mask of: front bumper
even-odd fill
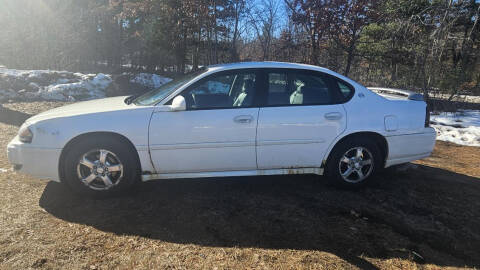
[[[16,171],[34,176],[35,178],[47,179],[59,182],[58,165],[61,152],[62,149],[41,148],[20,142],[17,135],[8,145],[7,150],[8,160]]]
[[[432,128],[425,128],[422,133],[409,134],[392,136],[386,137],[387,142],[389,151],[388,156],[385,167],[405,163],[416,160],[424,158],[430,156],[434,148],[436,139],[436,131]]]

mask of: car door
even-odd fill
[[[214,74],[207,77],[194,84],[181,93],[187,104],[187,110],[175,112],[157,112],[153,114],[150,125],[149,144],[152,161],[158,173],[209,172],[251,170],[256,170],[257,166],[256,161],[255,144],[257,121],[259,108],[255,104],[257,75],[255,70],[238,70]]]
[[[264,73],[263,88],[267,89],[265,104],[260,110],[257,132],[257,163],[259,169],[295,168],[321,167],[322,159],[329,146],[346,128],[346,113],[341,103],[342,93],[328,75],[316,71],[279,69],[277,70],[269,70]]]

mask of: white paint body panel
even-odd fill
[[[33,147],[20,142],[17,135],[10,143],[7,149],[7,155],[11,164],[22,164],[22,168],[21,171],[35,176],[39,178],[44,178],[58,181],[58,167],[61,149]]]
[[[59,181],[59,162],[62,151],[69,141],[80,135],[95,132],[108,132],[118,134],[128,139],[137,150],[144,175],[144,180],[160,178],[202,177],[300,173],[322,173],[322,164],[328,157],[334,146],[344,137],[359,132],[374,132],[384,137],[388,145],[388,155],[385,161],[385,167],[429,156],[436,140],[434,129],[424,127],[426,103],[399,98],[386,99],[370,91],[363,86],[335,72],[319,67],[298,64],[263,62],[221,65],[211,68],[175,91],[155,106],[128,105],[124,103],[125,96],[78,103],[48,111],[28,119],[26,123],[34,133],[33,142],[26,144],[14,138],[8,146],[8,158],[12,164],[22,165],[21,172],[48,179]],[[352,99],[343,105],[256,108],[169,112],[166,103],[196,81],[217,72],[245,68],[282,68],[312,70],[329,74],[350,83],[356,90]],[[247,115],[254,117],[250,123],[234,123],[234,117]],[[330,112],[342,113],[342,118],[333,121],[325,119],[324,115]]]
[[[150,126],[150,147],[152,159],[157,173],[201,172],[210,171],[249,170],[257,169],[255,148],[255,144],[258,108],[240,108],[236,109],[206,110],[173,112],[157,112],[153,114]],[[249,123],[237,123],[233,119],[244,116],[252,118]]]
[[[45,178],[56,181],[60,181],[58,169],[61,151],[70,140],[80,135],[95,132],[111,132],[121,135],[130,140],[137,150],[143,171],[154,171],[150,159],[148,148],[148,128],[150,117],[155,107],[143,107],[132,105],[126,105],[123,100],[127,97],[115,97],[72,104],[44,112],[27,120],[25,124],[29,126],[34,134],[33,142],[27,145],[15,139],[8,145],[7,150],[10,163],[23,165],[20,171],[41,178]],[[31,158],[37,155],[45,158]],[[38,154],[32,154],[33,150]]]
[[[429,156],[434,146],[436,134],[435,130],[432,128],[426,129],[424,133],[419,133],[406,135],[392,136],[386,137],[390,149],[388,158],[386,162],[386,167],[411,161],[412,158],[419,159]]]
[[[259,169],[288,168],[317,167],[321,166],[323,157],[327,150],[330,143],[346,129],[346,115],[342,105],[326,105],[324,106],[307,106],[273,107],[261,108],[260,110],[257,134],[257,160]],[[336,120],[326,120],[325,115],[330,113],[338,113],[341,117]]]

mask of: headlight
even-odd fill
[[[22,126],[19,131],[18,133],[19,139],[22,142],[27,143],[31,143],[33,138],[33,134],[28,126]]]

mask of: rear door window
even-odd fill
[[[307,105],[326,104],[330,104],[334,103],[333,94],[332,88],[330,89],[324,76],[300,72],[298,73],[292,73],[292,84],[293,90],[290,95],[289,100],[291,105]]]
[[[296,70],[287,70],[283,71],[276,71],[268,72],[268,83],[267,106],[288,106],[311,105],[317,105],[338,104],[340,95],[338,85],[334,84],[330,77],[319,72]],[[345,93],[347,96],[349,93]]]

